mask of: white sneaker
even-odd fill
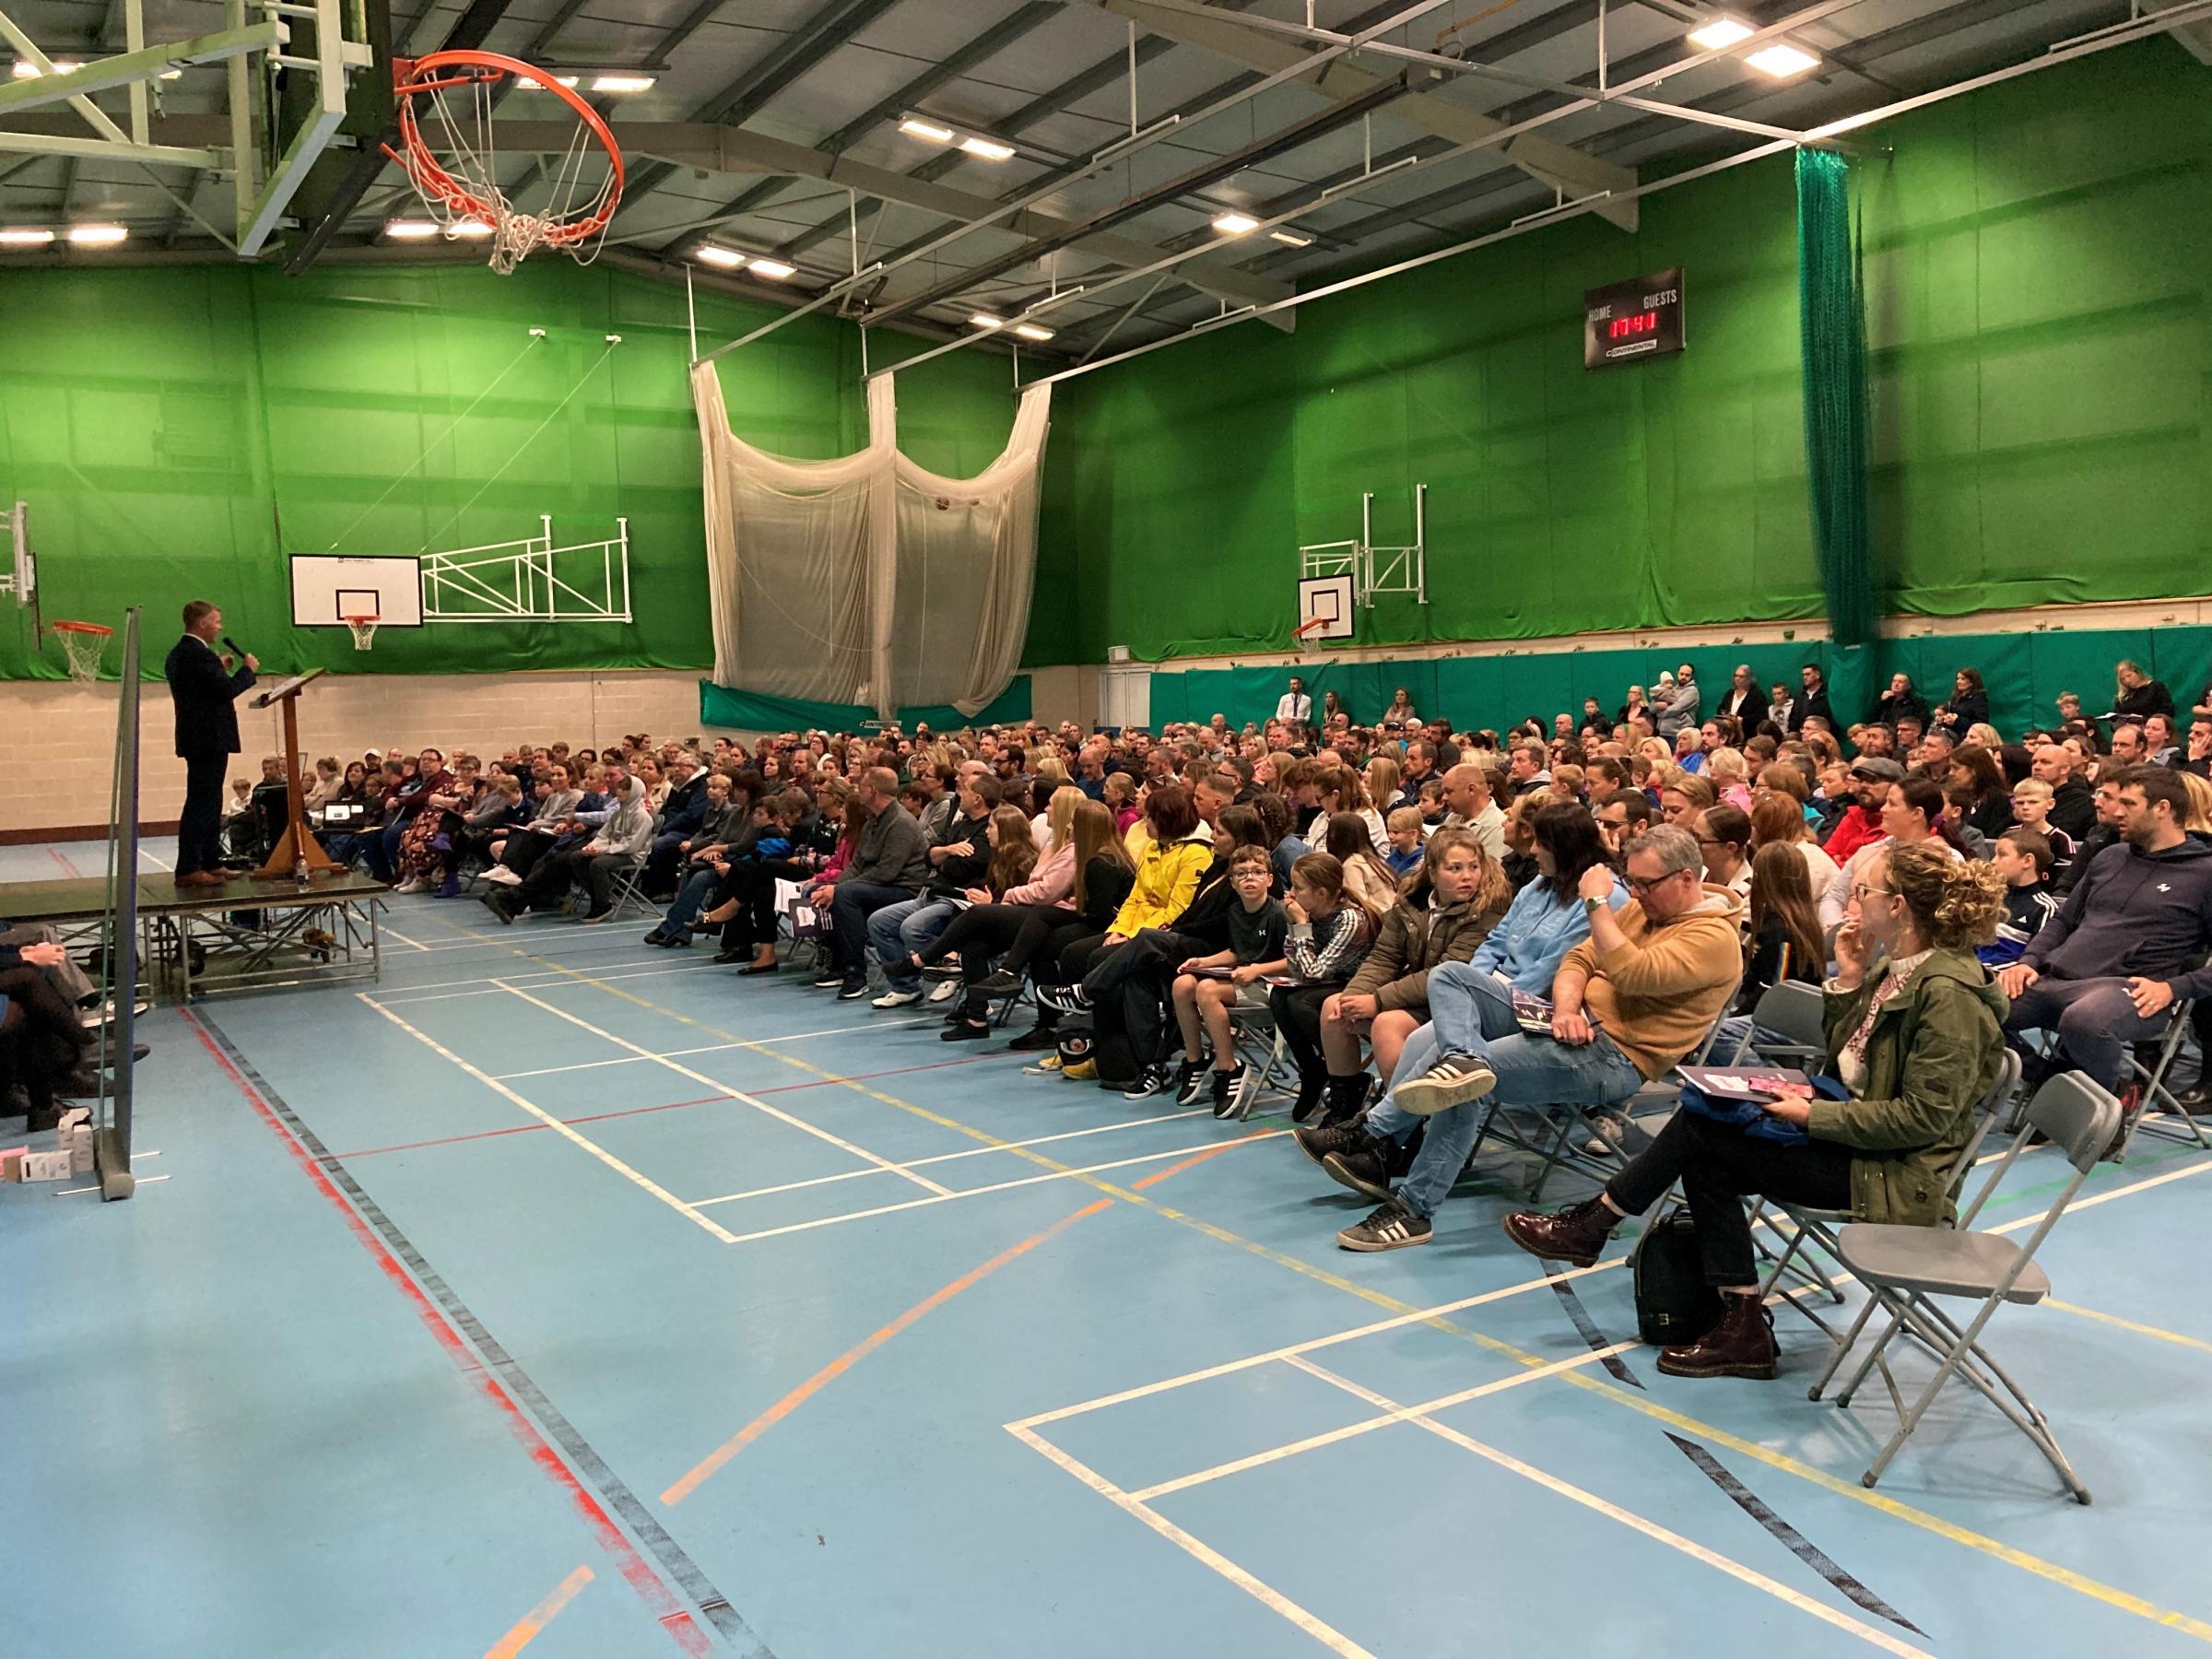
[[[488,868],[483,874],[487,881],[505,886],[520,887],[524,879],[512,869],[501,865],[496,865]]]
[[[394,890],[396,894],[415,894],[425,890],[427,884],[419,877],[403,881],[396,886]]]
[[[921,1001],[924,994],[919,991],[901,991],[894,989],[874,999],[871,1006],[877,1009],[893,1009],[912,1005]]]
[[[943,1004],[953,999],[962,990],[962,982],[949,979],[941,982],[930,991],[927,1001],[934,1005]]]

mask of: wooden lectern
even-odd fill
[[[282,704],[284,735],[283,751],[287,773],[288,825],[265,863],[253,873],[253,879],[306,879],[315,871],[344,869],[345,865],[324,852],[306,821],[296,716],[297,700],[303,688],[326,672],[321,667],[285,679],[252,700],[250,706],[258,709]]]

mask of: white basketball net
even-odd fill
[[[64,645],[69,677],[79,684],[90,684],[97,680],[100,665],[111,634],[110,630],[88,631],[56,628]]]
[[[350,631],[356,651],[371,651],[372,639],[381,619],[375,617],[349,617],[343,619]]]
[[[616,184],[606,153],[580,121],[562,153],[533,157],[526,173],[512,157],[509,170],[518,192],[546,193],[542,212],[523,212],[501,186],[493,116],[496,88],[502,79],[514,79],[522,91],[532,88],[519,77],[488,76],[472,78],[465,87],[414,92],[410,99],[420,138],[452,182],[426,172],[416,156],[403,152],[402,163],[429,213],[450,239],[489,237],[494,273],[509,276],[526,256],[550,243],[584,265],[595,259],[605,240],[606,227],[582,241],[563,234],[600,214]],[[478,204],[491,207],[488,222]]]

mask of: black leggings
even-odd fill
[[[1320,1037],[1322,1008],[1326,999],[1345,988],[1339,983],[1274,988],[1270,994],[1270,1008],[1276,1028],[1297,1064],[1302,1084],[1317,1084],[1327,1076],[1327,1065]]]
[[[39,967],[19,963],[0,970],[0,993],[9,999],[4,1040],[0,1040],[0,1054],[40,1112],[51,1108],[55,1088],[83,1063],[91,1040],[75,1010]]]
[[[779,879],[805,883],[809,874],[803,865],[788,861],[775,860],[761,862],[747,860],[733,864],[705,908],[712,909],[734,900],[739,905],[736,914],[724,924],[720,942],[724,950],[747,951],[775,944],[776,938],[775,885]]]
[[[1818,1141],[1785,1146],[1684,1109],[1675,1113],[1650,1147],[1606,1183],[1606,1194],[1627,1215],[1641,1215],[1661,1200],[1679,1179],[1696,1224],[1705,1281],[1719,1288],[1757,1285],[1750,1225],[1741,1197],[1754,1194],[1826,1209],[1846,1209],[1852,1205],[1851,1150],[1836,1143]]]

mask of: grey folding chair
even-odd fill
[[[1236,1122],[1249,1118],[1265,1094],[1285,1100],[1295,1095],[1295,1088],[1285,1084],[1292,1076],[1288,1046],[1275,1026],[1272,1015],[1263,1010],[1231,1008],[1230,1024],[1239,1056],[1245,1064],[1245,1072],[1229,1117]]]
[[[594,921],[601,924],[613,923],[619,920],[627,910],[633,907],[647,912],[658,919],[665,915],[664,908],[655,904],[645,895],[642,883],[647,863],[647,856],[641,853],[632,862],[616,872],[610,886],[609,905],[606,912]]]
[[[1956,1374],[1977,1390],[2042,1452],[2079,1503],[2091,1497],[2059,1448],[2044,1415],[1982,1346],[1982,1335],[2000,1304],[2033,1305],[2050,1294],[2050,1281],[2033,1258],[2114,1137],[2122,1113],[2117,1099],[2076,1071],[2050,1077],[2027,1103],[2027,1122],[1954,1230],[1862,1223],[1847,1224],[1837,1236],[1837,1258],[1869,1291],[1869,1300],[1811,1388],[1809,1397],[1818,1399],[1877,1306],[1890,1316],[1887,1326],[1836,1399],[1845,1408],[1900,1331],[1913,1336],[1939,1357],[1938,1369],[1909,1407],[1885,1364],[1882,1374],[1900,1417],[1897,1430],[1861,1479],[1872,1488],[1947,1382]],[[1971,1230],[1971,1222],[2006,1176],[2036,1131],[2060,1149],[2074,1171],[2024,1245],[1996,1233]],[[1946,1313],[1935,1298],[1972,1300],[1976,1309],[1963,1326]]]
[[[1783,981],[1763,992],[1750,1017],[1750,1022],[1728,1064],[1740,1066],[1754,1052],[1764,1064],[1818,1065],[1826,1059],[1825,994],[1817,986],[1799,981]],[[1783,1041],[1760,1041],[1759,1034],[1762,1030],[1776,1034]]]
[[[2164,1036],[2154,1044],[2133,1045],[2124,1051],[2130,1072],[2141,1089],[2139,1105],[2127,1120],[2123,1137],[2112,1155],[2114,1161],[2124,1161],[2137,1135],[2149,1132],[2158,1138],[2179,1142],[2193,1140],[2199,1148],[2212,1150],[2212,1142],[2196,1118],[2179,1102],[2166,1081],[2191,1026],[2194,999],[2183,999],[2171,1005],[2169,1025]],[[2155,1112],[2162,1121],[2162,1127],[2152,1129],[2147,1121]],[[2151,1063],[2146,1065],[2142,1056],[2147,1050]]]

